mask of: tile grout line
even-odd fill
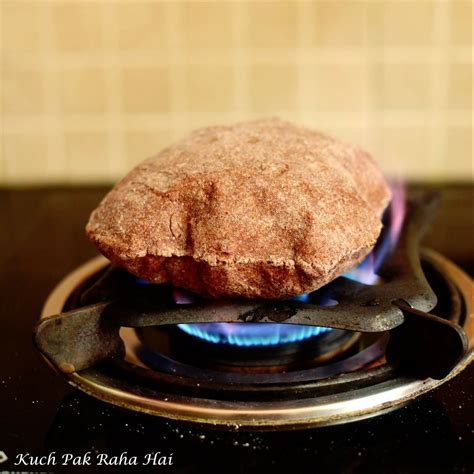
[[[57,61],[57,55],[53,54],[52,64],[44,69],[43,79],[45,83],[44,88],[46,112],[47,121],[49,126],[45,128],[47,139],[47,160],[46,173],[60,176],[64,179],[65,174],[69,178],[66,148],[64,136],[61,132],[61,125],[63,117],[63,112],[61,106],[59,73],[60,69],[60,65]],[[46,26],[41,30],[40,41],[42,42],[43,52],[46,56],[46,51],[58,52],[54,14],[54,3],[50,7],[43,10],[43,20]]]
[[[165,35],[170,51],[171,66],[167,72],[170,85],[171,103],[170,107],[171,135],[171,140],[179,139],[188,128],[187,114],[189,109],[186,97],[189,92],[189,85],[187,79],[187,71],[183,66],[184,62],[183,45],[184,40],[181,27],[182,23],[182,2],[171,2],[166,4],[165,15]]]
[[[377,9],[367,7],[366,14],[366,36],[367,44],[366,49],[368,66],[367,77],[367,85],[369,92],[369,102],[367,108],[367,127],[370,132],[370,139],[371,149],[369,149],[371,153],[379,152],[380,144],[380,139],[381,129],[380,122],[377,118],[379,111],[377,105],[378,86],[380,89],[380,70],[382,63],[383,54],[379,52],[381,48],[376,47],[379,41],[377,31],[370,27],[371,23],[376,23],[377,19]]]
[[[445,117],[446,109],[448,106],[448,92],[449,76],[448,67],[449,59],[450,13],[448,9],[448,3],[442,0],[437,0],[434,5],[433,39],[439,53],[438,62],[433,62],[431,71],[432,77],[431,91],[433,104],[434,108],[433,121],[431,132],[432,148],[432,154],[439,168],[444,169],[445,156],[447,140]]]
[[[369,53],[365,47],[345,48],[323,47],[299,45],[299,58],[306,63],[315,64],[345,64],[358,63],[362,60],[376,61],[383,55],[384,61],[388,63],[395,63],[404,62],[429,64],[438,62],[439,56],[432,47],[417,47],[391,46],[381,47],[373,44]],[[78,55],[74,53],[53,51],[45,57],[37,53],[23,52],[18,52],[17,57],[20,62],[34,69],[47,67],[52,69],[64,67],[68,68],[99,67],[103,64],[104,52],[91,52],[86,55]],[[125,51],[115,50],[115,62],[110,66],[119,70],[125,65],[129,67],[139,67],[156,66],[156,61],[166,61],[169,57],[169,53],[160,53],[155,50]],[[224,51],[206,49],[194,51],[193,57],[187,57],[178,51],[174,59],[175,64],[185,66],[189,64],[196,65],[209,65],[234,64],[235,58]],[[290,48],[271,49],[261,48],[254,48],[251,58],[248,54],[249,48],[242,48],[236,47],[235,56],[246,59],[248,64],[260,61],[271,63],[286,63],[294,58],[294,49]],[[472,49],[464,46],[458,46],[451,51],[453,59],[459,62],[472,62]],[[243,15],[242,24],[246,22],[246,15]],[[170,35],[180,37],[174,33]]]
[[[102,19],[103,47],[102,51],[103,57],[103,69],[106,92],[107,153],[108,169],[111,174],[122,174],[127,172],[125,143],[123,135],[123,117],[121,76],[123,72],[117,53],[119,50],[117,20],[117,5],[105,3],[102,6]]]
[[[46,131],[61,130],[106,130],[110,129],[110,121],[102,114],[69,114],[63,118],[58,129],[58,121],[54,118],[45,119],[42,115],[26,117],[18,117],[10,116],[7,123],[2,126],[7,133],[23,133],[43,127]],[[388,127],[402,124],[406,126],[432,124],[438,119],[433,116],[427,117],[425,112],[417,109],[385,109],[374,112],[374,121]],[[163,130],[169,130],[169,115],[165,113],[160,115],[150,114],[135,114],[128,116],[122,114],[115,125],[120,130],[126,130],[130,127],[139,130],[141,126],[149,128],[155,126]],[[311,109],[303,108],[305,114],[311,113],[316,117],[326,117],[328,121],[336,126],[353,126],[357,128],[361,125],[359,113],[345,110],[327,110],[315,111]],[[471,111],[463,109],[453,109],[443,112],[443,121],[454,126],[464,126],[471,116]],[[215,113],[188,112],[188,116],[192,118],[200,116],[206,119],[215,118]],[[224,119],[232,119],[232,112],[221,114]],[[290,114],[291,110],[283,110],[284,113]]]
[[[297,5],[297,66],[297,95],[298,117],[300,122],[303,123],[306,117],[304,111],[306,103],[315,104],[314,90],[305,78],[307,78],[306,70],[312,65],[305,60],[304,49],[311,44],[312,32],[310,21],[313,13],[313,3],[305,0],[298,0]]]
[[[232,2],[231,6],[233,15],[232,29],[234,53],[233,57],[234,79],[235,83],[234,92],[234,104],[235,110],[239,118],[245,119],[250,112],[250,95],[248,50],[245,46],[246,42],[247,25],[249,20],[247,3],[238,2]]]

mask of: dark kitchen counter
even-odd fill
[[[55,466],[13,467],[12,461],[18,453],[42,454],[55,453],[116,453],[126,452],[130,456],[159,451],[164,457],[173,453],[173,466],[155,468],[149,471],[189,473],[223,472],[230,473],[266,472],[323,473],[416,473],[474,472],[474,365],[440,388],[405,407],[382,416],[351,424],[296,432],[259,434],[205,431],[112,407],[73,390],[45,364],[32,345],[32,329],[39,316],[44,301],[55,284],[70,271],[98,253],[85,237],[83,228],[90,212],[106,192],[106,188],[56,188],[52,189],[0,189],[0,231],[1,257],[0,282],[2,329],[0,333],[1,362],[0,381],[0,448],[9,458],[0,468],[21,471],[57,471]],[[453,260],[472,276],[474,271],[473,239],[474,235],[474,190],[471,185],[430,187],[440,192],[441,202],[435,221],[423,243]],[[105,472],[105,468],[94,467],[91,472]]]

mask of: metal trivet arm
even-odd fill
[[[325,286],[338,303],[334,306],[321,306],[295,301],[242,300],[206,301],[185,305],[175,305],[171,298],[167,285],[133,285],[131,276],[122,270],[111,267],[93,287],[83,295],[88,299],[104,300],[45,319],[38,324],[35,333],[35,343],[44,356],[58,369],[67,373],[86,369],[106,360],[124,358],[124,345],[119,334],[120,327],[143,327],[187,323],[232,322],[272,322],[321,326],[363,332],[392,331],[387,350],[387,360],[400,366],[401,370],[425,377],[443,378],[466,352],[466,338],[463,330],[459,325],[427,313],[436,305],[436,297],[426,280],[420,264],[419,249],[420,238],[431,220],[435,204],[433,196],[422,194],[407,200],[407,213],[397,246],[385,260],[379,272],[383,282],[378,285],[370,286],[342,277]]]

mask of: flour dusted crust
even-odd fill
[[[243,297],[284,298],[314,290],[360,262],[371,250],[381,230],[380,217],[390,198],[390,192],[380,171],[366,152],[315,131],[275,119],[270,119],[199,129],[186,138],[140,164],[112,189],[92,214],[86,228],[89,237],[103,254],[113,262],[138,276],[157,283],[167,282],[213,297]]]

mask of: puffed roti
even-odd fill
[[[137,276],[155,283],[171,282],[175,286],[213,297],[285,298],[315,290],[357,264],[372,250],[381,230],[381,216],[390,199],[390,191],[380,170],[365,151],[315,131],[276,119],[268,119],[230,125],[203,128],[138,165],[109,192],[92,214],[86,228],[87,235],[108,259]]]

